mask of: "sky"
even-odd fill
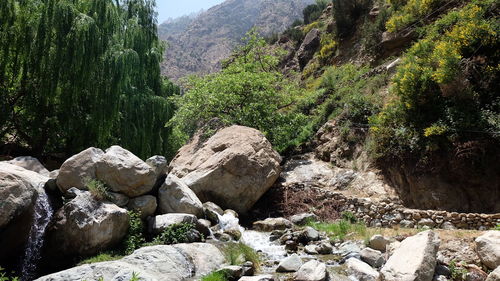
[[[202,9],[206,10],[220,3],[224,2],[224,0],[156,0],[158,12],[158,23],[160,24],[169,18],[176,18],[185,15],[200,11]]]

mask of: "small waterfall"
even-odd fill
[[[54,211],[50,204],[47,194],[44,191],[39,193],[37,200],[35,204],[33,223],[31,227],[22,263],[22,272],[21,281],[30,281],[34,279],[39,261],[41,256],[41,251],[44,241],[44,236],[46,228],[52,217]]]

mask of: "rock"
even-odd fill
[[[393,241],[395,242],[391,242],[388,246],[387,244],[386,251],[386,260],[390,257],[401,244],[401,242],[397,241]]]
[[[52,179],[56,180],[59,174],[59,171],[61,170],[57,169],[56,170],[50,171],[49,176],[50,179]]]
[[[480,259],[484,265],[490,269],[494,269],[500,266],[500,231],[495,230],[487,231],[487,232],[475,239],[476,250]]]
[[[367,247],[367,248],[362,249],[361,253],[360,251],[361,260],[369,264],[370,266],[378,268],[382,266],[384,264],[385,260],[383,256],[382,252]]]
[[[56,182],[60,190],[64,193],[73,186],[79,189],[86,190],[88,181],[96,178],[96,170],[97,162],[103,157],[104,153],[101,149],[91,147],[71,157],[64,162],[60,168],[58,177]]]
[[[278,230],[283,230],[288,229],[293,227],[293,225],[289,220],[282,218],[267,218],[267,219],[259,221],[254,222],[253,224],[253,228],[258,231],[271,232],[269,231]]]
[[[203,226],[207,228],[208,229],[212,226],[211,222],[209,220],[203,219],[198,219],[198,223]]]
[[[331,254],[333,250],[333,246],[328,242],[322,242],[317,245],[316,245],[315,249],[317,253],[323,255],[327,255]]]
[[[197,221],[196,228],[200,233],[204,235],[205,238],[211,236],[210,223],[209,221],[202,219],[198,219]]]
[[[311,227],[305,227],[303,231],[299,234],[299,241],[303,243],[304,245],[307,244],[312,241],[316,241],[320,239],[318,231]]]
[[[299,269],[303,264],[303,263],[300,257],[296,254],[292,254],[292,255],[285,258],[280,262],[276,270],[278,272],[295,272],[299,270]]]
[[[249,276],[245,276],[239,279],[239,281],[274,281],[274,279],[272,275],[266,274],[267,275]]]
[[[456,228],[453,223],[446,221],[441,225],[441,226],[442,229],[447,230],[455,230]]]
[[[241,266],[230,265],[222,267],[220,270],[216,271],[224,274],[229,277],[227,279],[233,280],[237,280],[243,276],[243,267]]]
[[[157,206],[156,197],[155,197],[151,195],[145,195],[143,196],[142,196],[130,199],[130,200],[128,204],[128,209],[141,213],[140,214],[143,219],[149,216],[151,216],[155,214]]]
[[[229,235],[230,235],[233,240],[238,241],[241,239],[242,234],[240,230],[235,228],[232,228],[230,229],[223,230],[225,231],[223,232]]]
[[[413,221],[409,220],[401,220],[400,223],[399,223],[401,227],[406,228],[413,228],[415,225]]]
[[[480,268],[476,265],[466,265],[465,267],[468,272],[467,273],[465,277],[465,281],[485,281],[489,275],[486,273]]]
[[[93,280],[123,280],[130,280],[133,273],[137,274],[141,280],[155,281],[159,280],[178,281],[194,278],[199,278],[221,267],[225,260],[224,256],[220,250],[214,245],[202,243],[196,243],[192,244],[187,244],[165,245],[146,247],[137,250],[132,254],[120,260],[108,262],[103,262],[80,266],[39,278],[37,281],[70,281]]]
[[[41,174],[41,175],[46,177],[50,177],[50,173],[39,161],[39,160],[33,157],[29,156],[20,156],[8,161],[4,161],[7,163],[21,167],[27,170],[35,172]]]
[[[130,199],[126,196],[120,193],[110,192],[108,192],[109,200],[113,203],[120,207],[128,206],[126,205],[128,204]]]
[[[129,151],[124,149],[119,146],[112,146],[106,150],[106,153],[98,160],[96,167],[96,174],[97,178],[107,184],[112,191],[122,193],[130,197],[138,197],[151,191],[156,181],[156,175],[154,169]]]
[[[111,203],[95,201],[89,192],[83,190],[75,198],[68,202],[60,209],[56,212],[53,225],[48,229],[47,236],[47,245],[48,253],[56,262],[70,257],[94,255],[119,243],[126,234],[129,226],[129,217],[127,211]]]
[[[222,208],[221,208],[216,204],[212,202],[206,202],[204,203],[203,204],[203,212],[205,216],[205,218],[212,222],[215,225],[219,223],[219,216],[221,216],[224,214]]]
[[[451,271],[447,266],[440,264],[438,264],[435,269],[435,275],[442,275],[448,277],[452,275]]]
[[[255,266],[251,261],[247,261],[242,265],[243,271],[242,275],[245,276],[253,276],[255,273]]]
[[[197,217],[191,214],[175,213],[159,215],[149,220],[149,227],[150,231],[154,234],[158,234],[168,227],[175,224],[188,223],[197,226],[198,222]]]
[[[347,270],[349,274],[353,275],[360,281],[376,281],[379,277],[379,273],[369,265],[358,259],[354,258],[349,258],[346,262]]]
[[[375,235],[370,238],[368,245],[370,248],[383,252],[387,251],[386,250],[387,245],[391,243],[390,240],[387,239],[381,235]]]
[[[163,156],[159,156],[157,155],[149,158],[145,161],[148,165],[152,167],[155,173],[157,178],[167,174],[168,172],[168,163],[167,159]]]
[[[159,190],[158,196],[159,198],[159,210],[161,214],[172,213],[183,213],[192,214],[200,218],[203,216],[203,206],[201,202],[192,190],[187,187],[183,182],[174,175],[170,174],[167,177]]]
[[[442,275],[436,275],[434,276],[432,281],[450,281],[446,276]]]
[[[43,187],[49,178],[35,172],[27,170],[19,166],[10,164],[4,162],[0,162],[0,196],[1,200],[0,205],[0,229],[8,225],[13,219],[32,208],[39,192],[43,192]]]
[[[407,45],[414,39],[416,34],[413,30],[409,30],[411,31],[393,33],[385,31],[382,35],[382,40],[380,44],[385,50],[389,51],[403,47]]]
[[[289,240],[285,242],[285,250],[289,253],[297,252],[298,250],[298,245],[296,241],[292,240]]]
[[[307,64],[313,57],[316,51],[320,45],[321,35],[320,30],[315,28],[308,32],[308,33],[305,37],[298,51],[297,52],[297,56],[299,63],[301,69],[305,69],[304,68]]]
[[[317,245],[306,245],[304,248],[304,252],[311,255],[317,255],[318,253],[317,249],[316,251]]]
[[[227,215],[228,214],[236,218],[240,217],[239,216],[237,212],[231,209],[226,209],[225,211],[224,209],[223,215]]]
[[[424,218],[420,220],[419,220],[417,224],[419,227],[423,227],[428,226],[426,227],[432,228],[436,226],[436,224],[432,219]]]
[[[294,216],[290,217],[290,221],[295,224],[300,226],[303,225],[307,224],[308,222],[317,221],[318,219],[318,218],[315,214],[311,213],[301,213],[303,214],[293,215]]]
[[[486,281],[499,281],[500,279],[500,266],[498,267],[488,275],[488,279],[487,277]]]
[[[346,257],[350,255],[355,254],[354,256],[360,257],[359,252],[360,254],[361,249],[360,248],[356,243],[351,241],[347,241],[347,242],[342,243],[338,248],[333,254],[335,254],[339,255],[343,257]]]
[[[400,245],[381,270],[381,280],[388,281],[431,281],[433,276],[436,265],[436,257],[440,242],[438,235],[432,231],[424,231],[403,240]]]
[[[294,280],[297,281],[323,281],[327,280],[328,272],[327,274],[326,264],[315,260],[312,260],[302,265],[296,274],[295,273]]]
[[[221,130],[205,142],[201,143],[200,135],[196,135],[192,142],[181,148],[169,166],[170,172],[178,177],[191,189],[195,192],[202,202],[212,201],[226,208],[230,208],[244,215],[271,186],[279,176],[281,169],[280,164],[281,158],[277,152],[273,150],[271,145],[264,135],[255,129],[239,126],[232,126]]]

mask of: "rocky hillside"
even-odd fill
[[[209,73],[219,69],[221,60],[226,59],[238,44],[247,31],[256,26],[263,35],[270,35],[275,32],[280,32],[287,28],[293,21],[302,17],[302,11],[306,5],[312,3],[314,0],[229,0],[202,13],[195,18],[186,17],[174,22],[159,25],[159,37],[168,43],[168,47],[162,67],[162,73],[171,79],[176,80],[187,75]]]

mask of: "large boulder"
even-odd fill
[[[487,281],[496,281],[500,280],[500,266],[498,267],[493,271],[489,274],[486,280]]]
[[[191,214],[175,213],[159,215],[149,220],[149,229],[151,233],[157,234],[161,233],[166,228],[175,224],[181,224],[185,223],[192,224],[198,227],[200,223],[198,222],[197,217]]]
[[[492,230],[493,231],[488,231],[482,235],[475,239],[476,250],[480,259],[484,265],[490,269],[494,269],[500,266],[500,231]]]
[[[298,271],[303,264],[303,263],[300,257],[296,254],[292,254],[292,255],[285,258],[280,262],[276,270],[278,272],[293,272]]]
[[[147,193],[151,191],[156,181],[156,176],[155,169],[127,150],[124,149],[119,146],[112,146],[106,150],[106,152],[97,163],[96,175],[98,179],[107,184],[112,191],[122,193],[130,197],[136,197]]]
[[[435,270],[437,252],[440,244],[440,240],[437,234],[432,231],[424,231],[408,238],[402,241],[401,245],[397,248],[381,270],[381,280],[386,281],[431,281]]]
[[[167,174],[168,170],[168,163],[167,159],[163,156],[160,156],[156,155],[151,157],[146,160],[146,163],[153,168],[157,177],[160,177]]]
[[[39,161],[39,160],[33,157],[29,156],[19,156],[21,157],[17,157],[12,160],[6,161],[7,163],[21,167],[26,169],[40,174],[46,177],[50,177],[50,173]]]
[[[254,222],[253,224],[253,228],[258,231],[263,231],[267,232],[275,230],[283,230],[288,229],[293,227],[293,224],[288,220],[284,218],[267,218],[267,219],[259,221]]]
[[[0,253],[0,263],[5,266],[17,261],[19,257],[19,253],[23,251],[33,222],[33,211],[38,195],[44,192],[43,186],[50,179],[35,172],[27,170],[21,167],[3,162],[0,162]]]
[[[281,158],[277,152],[273,150],[271,145],[262,133],[254,129],[241,126],[232,126],[219,131],[203,144],[200,133],[192,141],[181,149],[169,165],[170,173],[182,179],[185,184],[195,192],[202,202],[212,201],[223,207],[233,209],[239,213],[246,213],[271,186],[279,176],[281,170],[280,165]]]
[[[105,153],[100,149],[91,147],[71,157],[64,162],[60,168],[57,178],[57,184],[60,190],[64,193],[72,187],[85,190],[87,184],[90,179],[96,179],[96,165]]]
[[[77,194],[75,198],[65,204],[55,215],[53,224],[49,229],[47,235],[47,245],[48,253],[56,262],[63,260],[67,257],[82,256],[88,256],[96,254],[119,243],[126,234],[129,226],[127,210],[119,207],[111,203],[96,201],[88,191],[82,191]]]
[[[146,217],[154,215],[156,211],[157,207],[157,202],[156,197],[155,197],[151,195],[145,195],[143,196],[137,197],[129,200],[128,205],[128,209],[131,210],[135,211],[140,213],[141,217],[142,218],[146,218]]]
[[[362,281],[376,281],[379,277],[379,273],[369,265],[366,263],[358,259],[354,258],[349,258],[346,262],[347,270],[350,274],[354,276],[357,280]]]
[[[294,278],[295,281],[323,281],[327,280],[328,274],[325,263],[320,262],[316,260],[312,260],[302,265],[299,270],[296,274]]]
[[[137,250],[132,254],[120,260],[108,262],[104,262],[80,266],[39,278],[37,281],[70,281],[93,280],[124,280],[130,280],[133,274],[139,276],[140,280],[151,281],[178,281],[198,278],[211,272],[219,268],[225,261],[223,253],[214,245],[202,243],[168,245],[145,247]]]
[[[183,213],[192,214],[198,217],[203,217],[203,206],[200,200],[192,190],[173,174],[168,175],[160,189],[158,194],[159,200],[159,210],[161,214],[172,213]]]

